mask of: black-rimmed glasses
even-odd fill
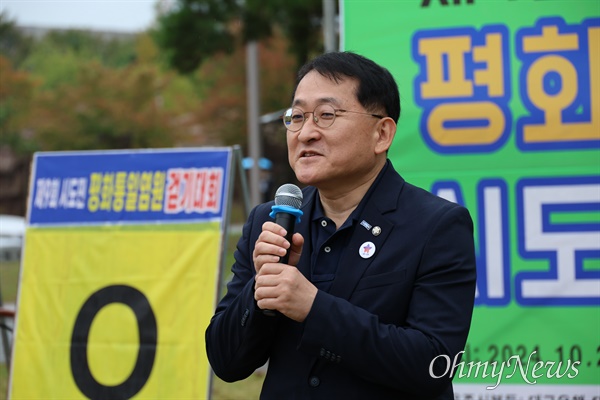
[[[353,111],[341,109],[335,109],[331,104],[320,104],[311,112],[306,112],[296,108],[288,108],[283,115],[282,119],[285,126],[289,131],[296,132],[303,128],[302,127],[307,119],[307,114],[313,114],[313,120],[319,127],[324,128],[330,127],[334,122],[338,112],[346,112],[366,115],[381,119],[385,116],[364,112]]]

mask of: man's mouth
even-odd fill
[[[309,151],[305,151],[301,153],[300,157],[302,158],[309,157],[320,156],[321,154],[315,152]]]

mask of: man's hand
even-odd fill
[[[265,263],[278,263],[281,256],[282,258],[291,245],[289,260],[289,265],[296,266],[300,258],[304,241],[303,237],[298,232],[292,236],[292,245],[285,238],[286,230],[280,226],[271,221],[263,223],[263,229],[256,242],[253,253],[253,261],[257,274]]]
[[[318,290],[296,267],[284,264],[276,263],[268,263],[263,265],[255,280],[255,297],[258,307],[262,309],[276,310],[296,321],[301,322],[306,318],[312,306]]]
[[[285,238],[286,231],[280,226],[272,222],[266,222],[263,226],[263,230],[256,243],[253,253],[253,260],[257,274],[255,280],[255,297],[258,307],[262,309],[276,310],[296,321],[303,322],[310,310],[318,290],[296,267],[301,255],[304,239],[299,233],[293,235],[291,245]],[[290,249],[289,264],[282,264],[278,262],[280,257],[284,256],[288,248]]]

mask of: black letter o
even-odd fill
[[[132,287],[124,285],[113,285],[101,289],[92,294],[83,305],[76,319],[72,335],[70,356],[72,373],[76,384],[83,394],[92,400],[98,400],[109,399],[114,400],[129,399],[141,390],[150,376],[156,352],[157,336],[157,326],[155,317],[149,302],[142,292]],[[111,303],[122,303],[130,307],[135,314],[138,325],[140,347],[134,369],[128,378],[120,384],[113,386],[105,386],[95,380],[88,365],[87,350],[88,338],[92,322],[97,314],[102,308]]]

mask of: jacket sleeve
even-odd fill
[[[262,227],[262,220],[257,216],[264,213],[256,210],[267,207],[263,204],[253,210],[244,226],[242,236],[237,245],[237,249],[234,254],[235,262],[232,268],[233,277],[227,286],[227,292],[223,299],[218,303],[215,313],[205,333],[206,349],[209,361],[216,375],[225,381],[231,382],[247,378],[258,368],[265,364],[268,358],[269,348],[277,323],[278,317],[265,316],[257,307],[254,298],[254,277],[255,273],[252,257],[254,244]]]
[[[472,220],[464,207],[454,206],[441,212],[424,243],[414,280],[409,287],[412,291],[405,320],[401,325],[382,323],[378,316],[344,299],[319,291],[310,312],[305,321],[300,349],[317,357],[325,355],[328,362],[334,361],[341,366],[374,383],[423,396],[437,394],[449,385],[450,371],[445,374],[446,367],[451,369],[454,358],[464,348],[470,325],[474,300],[476,274]]]

